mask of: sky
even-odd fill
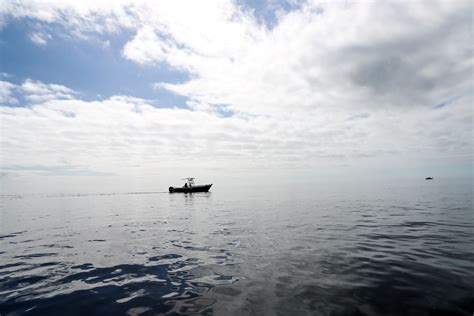
[[[195,176],[210,182],[216,179],[246,179],[263,182],[305,178],[309,179],[387,177],[473,177],[473,1],[302,1],[296,0],[128,1],[21,1],[5,0],[0,7],[0,183],[3,193],[40,192],[44,190],[87,190],[95,183],[104,183],[101,190],[113,190],[113,184],[121,183],[119,190],[155,188],[187,176]]]

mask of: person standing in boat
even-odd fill
[[[187,188],[188,186],[187,182],[186,181],[184,187]]]

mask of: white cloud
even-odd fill
[[[56,84],[45,84],[39,81],[35,81],[28,78],[20,87],[26,99],[32,102],[41,102],[49,100],[60,99],[71,99],[76,92],[62,85]]]
[[[354,120],[343,111],[325,111],[323,116],[298,117],[296,121],[290,116],[285,120],[270,116],[255,116],[235,115],[231,117],[223,117],[212,112],[153,107],[145,100],[123,96],[116,96],[106,100],[87,102],[77,99],[49,99],[40,104],[28,103],[26,107],[0,107],[0,120],[3,132],[1,142],[3,167],[18,170],[23,166],[41,166],[46,169],[61,165],[94,173],[127,173],[139,166],[140,170],[159,170],[171,168],[194,168],[202,170],[217,168],[238,170],[245,168],[277,170],[283,168],[297,169],[332,168],[344,172],[343,165],[347,166],[399,164],[401,158],[420,163],[436,157],[455,159],[469,156],[472,147],[471,132],[470,98],[464,98],[449,106],[438,110],[420,107],[408,111],[378,112]],[[35,82],[35,88],[28,87],[22,90],[41,95],[50,85]]]
[[[21,102],[17,98],[24,98],[27,103],[20,105],[26,106],[51,100],[72,99],[77,92],[62,85],[56,84],[46,84],[42,82],[29,79],[26,79],[20,86],[7,81],[0,81],[0,105],[17,105]]]
[[[13,93],[17,86],[7,81],[0,81],[0,105],[7,104],[14,104],[18,102],[18,100],[14,97]]]
[[[37,32],[35,33],[31,33],[29,37],[32,42],[40,46],[45,46],[47,43],[50,38],[51,40],[51,35],[49,34],[41,33]]]
[[[139,165],[150,169],[175,165],[204,165],[208,167],[236,165],[322,168],[346,165],[372,165],[395,166],[408,161],[422,164],[430,159],[469,159],[472,155],[472,55],[471,1],[364,2],[304,2],[298,10],[279,13],[276,25],[271,29],[257,21],[251,12],[231,1],[93,2],[10,2],[1,9],[3,20],[27,17],[50,23],[59,23],[74,35],[81,36],[120,31],[125,28],[135,32],[122,49],[123,57],[145,66],[165,63],[190,74],[191,80],[184,83],[155,83],[156,87],[187,96],[191,110],[154,108],[145,101],[126,97],[114,97],[104,101],[86,102],[77,99],[71,89],[29,80],[20,86],[29,108],[2,108],[2,122],[8,132],[2,138],[9,162],[28,163],[34,150],[42,154],[35,155],[42,164],[62,165],[65,158],[71,164],[109,171]],[[458,96],[463,96],[442,109],[432,109],[435,105]],[[226,118],[218,113],[223,108],[236,114]]]
[[[12,76],[11,74],[4,72],[0,72],[0,77],[3,78],[11,78]]]

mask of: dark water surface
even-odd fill
[[[155,315],[159,314],[276,315],[472,315],[474,311],[474,220],[472,181],[440,180],[430,182],[357,184],[259,188],[247,186],[236,191],[215,184],[213,192],[197,194],[135,193],[123,194],[29,195],[2,196],[0,212],[0,315]]]

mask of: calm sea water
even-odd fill
[[[336,184],[303,186],[235,187],[215,185],[211,193],[191,194],[170,194],[163,192],[144,192],[95,194],[5,195],[1,198],[0,221],[0,315],[156,315],[199,314],[232,315],[470,315],[474,314],[474,212],[471,180],[436,180],[430,181]]]

